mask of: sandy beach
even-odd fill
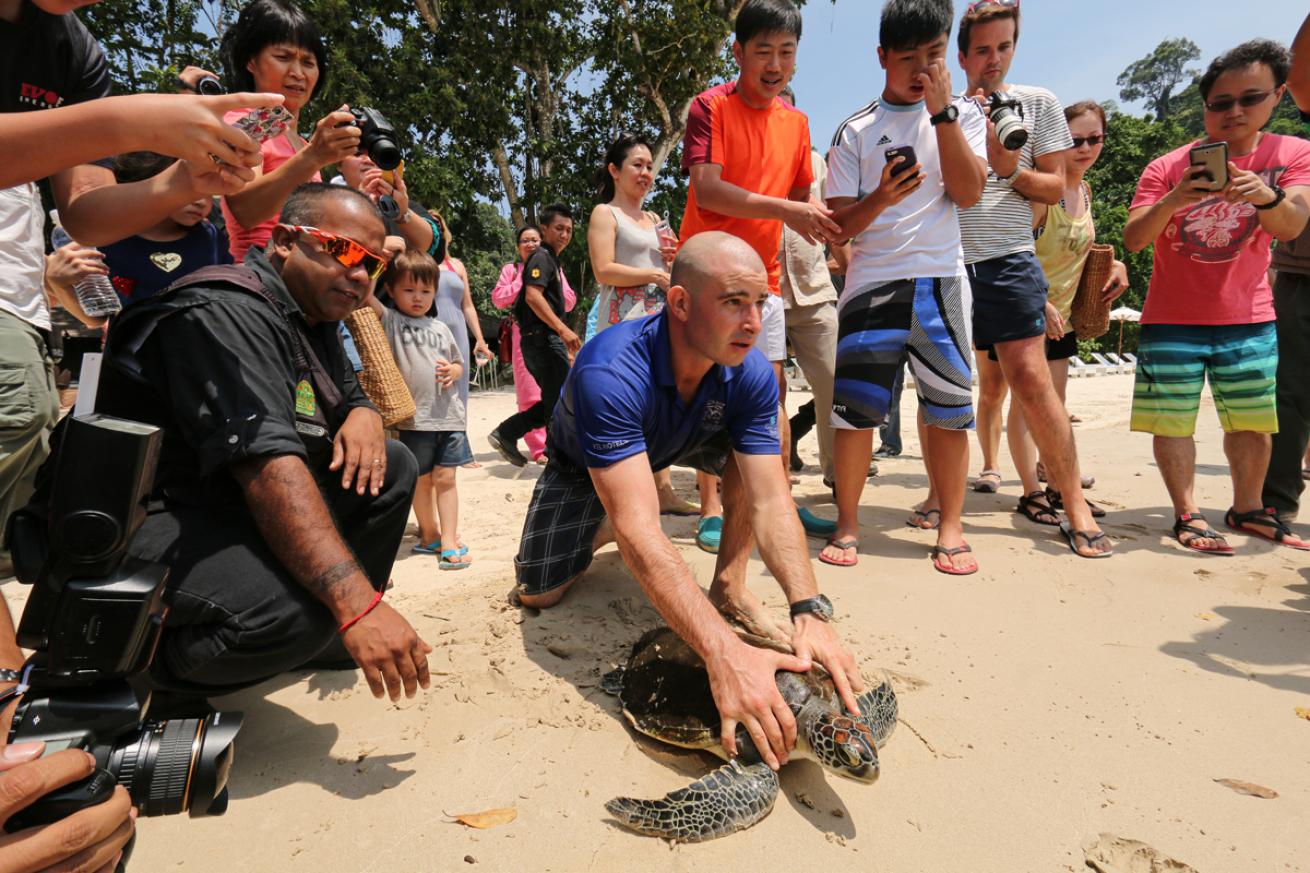
[[[1310,556],[1235,534],[1236,559],[1195,555],[1171,543],[1168,498],[1152,462],[1150,437],[1127,431],[1131,375],[1072,380],[1069,403],[1085,471],[1098,477],[1092,497],[1112,511],[1105,527],[1119,543],[1116,558],[1095,562],[1074,557],[1056,532],[1012,513],[1020,488],[1007,459],[1001,494],[968,494],[965,530],[982,566],[979,575],[955,579],[932,571],[929,535],[902,523],[927,485],[911,426],[904,456],[884,462],[863,496],[861,561],[855,569],[813,566],[839,614],[838,628],[869,674],[888,670],[900,695],[902,722],[882,752],[882,778],[871,787],[830,777],[809,761],[787,766],[775,811],[755,828],[713,843],[674,846],[620,829],[608,818],[603,801],[615,795],[658,796],[716,767],[711,757],[667,750],[633,735],[598,681],[658,619],[612,545],[559,607],[544,614],[510,604],[516,543],[538,468],[517,471],[490,452],[484,435],[514,404],[511,390],[473,396],[469,433],[482,468],[460,471],[462,534],[475,562],[466,572],[439,572],[434,558],[401,553],[390,598],[434,647],[432,690],[398,706],[375,700],[357,672],[294,673],[214,704],[247,715],[231,779],[232,805],[224,817],[142,819],[132,869],[139,871],[543,871],[824,870],[1038,872],[1085,870],[1083,845],[1103,833],[1141,841],[1203,873],[1270,873],[1310,869],[1310,722],[1295,711],[1310,706]],[[1231,493],[1219,428],[1207,394],[1198,427],[1198,496],[1210,520],[1220,522]],[[800,447],[808,464],[794,495],[824,517],[836,517],[817,469],[813,434]],[[704,585],[715,560],[694,546],[694,519],[666,518],[663,525]],[[488,830],[469,829],[448,816],[506,806],[516,809],[516,821]],[[785,617],[785,602],[758,558],[751,561],[751,585]],[[1278,792],[1274,800],[1238,794],[1216,779],[1253,782]],[[676,469],[674,482],[691,497],[693,475]],[[3,589],[14,604],[25,592],[12,582]],[[905,416],[912,423],[915,402],[907,390]]]

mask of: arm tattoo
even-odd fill
[[[345,560],[332,565],[304,583],[304,587],[321,600],[331,600],[340,589],[342,581],[359,572],[358,564],[353,560]]]

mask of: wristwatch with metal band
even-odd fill
[[[824,622],[831,622],[834,615],[833,607],[829,599],[824,594],[820,594],[815,597],[802,600],[790,605],[790,615],[793,620],[803,614],[809,614]]]

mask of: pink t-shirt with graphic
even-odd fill
[[[1216,195],[1174,214],[1154,245],[1153,268],[1141,322],[1145,323],[1209,325],[1252,324],[1274,321],[1275,315],[1268,275],[1273,237],[1260,225],[1258,213],[1250,203],[1228,203]],[[1277,183],[1284,188],[1310,185],[1310,141],[1266,133],[1251,154],[1230,159],[1238,168],[1259,173],[1267,185]],[[1130,209],[1150,206],[1161,200],[1178,184],[1190,167],[1189,150],[1198,143],[1192,142],[1154,160],[1144,170]]]

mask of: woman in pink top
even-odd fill
[[[230,84],[242,91],[260,89],[285,96],[284,105],[294,120],[285,133],[262,143],[263,165],[255,170],[256,178],[236,193],[224,197],[221,203],[234,260],[241,262],[250,246],[261,248],[268,242],[284,201],[297,186],[310,181],[321,181],[319,169],[356,153],[360,140],[360,130],[349,123],[354,119],[345,106],[319,120],[308,143],[297,133],[300,111],[326,82],[328,57],[316,24],[290,0],[255,0],[242,11],[236,23],[224,35],[221,50]],[[225,115],[228,124],[245,115],[244,110]]]
[[[512,307],[522,288],[522,267],[528,256],[541,245],[540,234],[536,227],[526,226],[518,230],[517,247],[520,258],[518,262],[505,264],[491,295],[492,304],[504,310]],[[515,322],[512,335],[513,367],[518,410],[523,412],[540,400],[540,389],[524,364],[520,352],[520,338],[519,327]],[[541,461],[544,455],[546,433],[543,427],[527,433],[524,438],[534,460]],[[566,311],[571,311],[576,303],[576,295],[569,285],[566,276],[561,275]]]

